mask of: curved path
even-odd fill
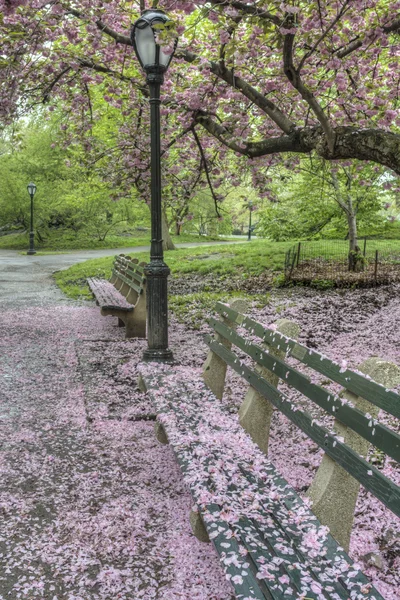
[[[67,299],[52,281],[50,275],[56,271],[65,269],[75,264],[91,259],[116,255],[122,253],[136,253],[148,251],[150,246],[139,246],[131,248],[101,249],[97,250],[84,250],[61,254],[38,255],[28,256],[12,250],[0,250],[0,306],[7,307],[46,305],[50,303],[70,303]],[[208,242],[204,243],[189,243],[175,244],[179,248],[184,248],[204,246],[224,245],[228,242]],[[235,241],[231,243],[241,243]]]

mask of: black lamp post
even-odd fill
[[[30,239],[29,249],[27,252],[28,255],[32,255],[36,254],[36,252],[34,248],[34,242],[33,219],[33,201],[36,190],[37,189],[35,184],[31,182],[32,183],[29,183],[27,187],[31,200],[31,209],[30,228],[29,241]]]
[[[149,361],[171,361],[173,357],[172,353],[168,346],[168,307],[167,280],[170,270],[163,260],[162,233],[161,180],[160,108],[160,89],[164,79],[164,74],[167,70],[172,59],[177,43],[175,38],[172,53],[166,54],[157,41],[157,34],[172,22],[162,10],[156,9],[150,9],[144,11],[139,19],[134,23],[131,33],[131,39],[138,59],[146,74],[150,92],[151,149],[151,241],[150,262],[145,268],[145,273],[147,280],[147,314],[148,324],[147,328],[148,346],[144,353],[143,358]]]
[[[251,241],[252,225],[252,219],[253,203],[251,202],[248,203],[249,213],[249,222],[248,237],[248,241]]]

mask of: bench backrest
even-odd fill
[[[395,422],[400,416],[400,396],[360,372],[348,369],[344,364],[340,365],[321,354],[271,329],[266,328],[225,304],[217,303],[215,309],[223,321],[212,318],[210,324],[216,333],[216,337],[208,336],[206,340],[210,350],[241,376],[260,394],[287,417],[323,450],[332,459],[396,514],[400,517],[400,487],[351,447],[335,432],[321,424],[289,397],[287,393],[280,391],[255,369],[248,366],[248,359],[252,359],[260,367],[266,368],[287,386],[299,392],[388,456],[394,461],[400,462],[400,436],[395,430]],[[323,377],[343,386],[352,395],[346,397],[315,383],[297,368],[302,365],[308,367]],[[355,406],[358,396],[391,415],[392,428]],[[237,347],[243,354],[231,350],[231,344]],[[288,362],[289,357],[298,361],[295,367],[292,360]],[[244,363],[243,353],[248,357]],[[398,374],[397,366],[392,366]]]
[[[146,282],[146,278],[144,272],[145,263],[143,262],[139,263],[138,259],[132,259],[128,256],[120,255],[115,258],[113,266],[112,276],[115,282],[119,282],[120,287],[123,285],[130,288],[139,295],[144,292]]]

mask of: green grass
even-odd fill
[[[252,275],[258,275],[267,270],[278,271],[282,269],[286,250],[291,246],[291,242],[274,243],[263,240],[216,246],[180,249],[165,253],[165,260],[174,275],[192,273],[207,274],[212,273],[217,276],[226,277],[233,275],[240,275],[245,279]],[[86,278],[95,276],[109,278],[114,257],[103,258],[90,260],[73,266],[68,269],[56,273],[55,280],[64,293],[73,298],[84,297],[89,297],[86,284]],[[149,261],[149,252],[131,254],[140,261]]]
[[[295,241],[285,242],[272,242],[264,240],[254,240],[251,243],[247,242],[214,246],[180,249],[165,253],[165,260],[171,269],[172,274],[177,278],[181,274],[198,274],[206,276],[211,273],[219,278],[240,277],[244,280],[252,276],[256,276],[268,271],[276,273],[272,281],[277,288],[284,283],[283,268],[286,251],[295,245]],[[72,298],[92,298],[86,283],[86,278],[95,276],[109,279],[114,258],[108,257],[86,261],[54,274],[56,282],[66,295]],[[189,289],[187,294],[170,297],[169,303],[171,309],[179,319],[195,328],[199,328],[204,319],[204,314],[219,300],[225,301],[234,296],[235,292],[205,292],[192,294]],[[338,259],[342,256],[345,243],[337,240],[323,240],[307,243],[307,250],[312,255],[318,256],[322,251],[330,257]],[[374,240],[372,243],[381,251],[387,247],[400,253],[400,240]],[[268,293],[250,297],[260,305],[268,301]],[[131,254],[140,261],[149,262],[149,252]],[[320,290],[331,286],[331,282],[320,281]],[[238,294],[243,297],[243,291]]]
[[[136,247],[150,244],[150,231],[133,231],[131,235],[127,236],[123,235],[109,235],[104,242],[92,238],[80,232],[76,234],[71,231],[58,230],[51,232],[47,238],[42,243],[35,239],[35,248],[38,254],[42,251],[49,253],[56,253],[64,250],[69,251],[91,249]],[[0,249],[9,249],[25,251],[29,248],[29,234],[16,233],[0,237]],[[198,242],[213,241],[218,240],[223,242],[223,238],[213,237],[199,236],[195,234],[183,234],[180,236],[172,236],[174,243]]]

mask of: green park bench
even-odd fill
[[[400,457],[400,437],[395,431],[400,415],[400,396],[389,389],[400,383],[400,371],[397,366],[377,358],[368,359],[356,370],[350,370],[297,342],[299,327],[287,320],[278,321],[276,329],[266,328],[239,312],[244,307],[237,301],[229,306],[218,302],[215,309],[222,319],[211,318],[210,324],[216,334],[206,337],[210,350],[203,371],[196,376],[192,367],[145,364],[140,365],[139,386],[152,398],[157,414],[157,438],[172,447],[196,506],[189,515],[194,534],[202,541],[212,540],[226,574],[238,599],[304,600],[308,599],[353,600],[383,600],[381,596],[347,554],[360,484],[400,517],[400,488],[365,458],[371,444],[397,464]],[[271,417],[274,410],[279,410],[325,452],[307,496],[313,502],[303,501],[267,458],[268,442]],[[239,418],[220,401],[224,390],[227,365],[250,384],[239,411]],[[380,408],[387,413],[393,429],[377,419]],[[319,378],[332,382],[329,387],[344,386],[335,391],[312,381]],[[302,394],[300,401],[291,399],[289,390]]]
[[[104,317],[109,315],[118,317],[119,326],[125,326],[126,338],[135,337],[146,338],[146,280],[144,274],[145,263],[139,263],[137,259],[132,259],[128,256],[120,255],[115,258],[111,277],[109,281],[104,279],[90,277],[87,281],[90,289],[101,309],[101,313]]]

